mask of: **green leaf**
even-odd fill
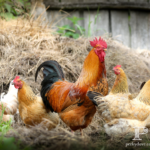
[[[64,32],[64,30],[57,30],[57,33],[63,34]]]
[[[94,24],[96,24],[99,12],[100,7],[98,7],[97,13],[94,20]]]
[[[13,7],[11,11],[14,15],[19,15],[19,14]]]
[[[70,37],[72,37],[74,33],[69,31],[65,33],[65,36]]]
[[[90,21],[88,25],[88,37],[92,36],[91,35],[91,25],[92,21]]]
[[[83,34],[84,36],[85,29],[79,25],[77,24],[75,24],[75,25],[80,32],[82,36]]]
[[[76,33],[77,34],[73,34],[73,38],[75,39],[79,38],[80,35]]]
[[[67,31],[68,30],[72,32],[75,32],[75,30],[71,27],[69,25],[65,25],[60,27],[58,25],[59,31],[58,29],[59,33],[61,31]]]
[[[11,12],[11,10],[12,6],[6,3],[4,5],[9,13]]]
[[[68,25],[64,25],[64,26],[59,27],[61,26],[57,26],[58,28],[62,30],[70,29],[72,28]]]
[[[15,19],[16,17],[12,15],[14,14],[11,13],[1,13],[0,16],[6,19],[7,20]]]
[[[68,17],[68,18],[73,24],[77,24],[79,20],[83,20],[83,18],[79,18],[74,16],[71,18]]]

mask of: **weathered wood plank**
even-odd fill
[[[86,32],[86,36],[100,36],[104,34],[109,33],[109,22],[108,11],[103,10],[97,13],[96,11],[84,11],[84,25]]]
[[[126,11],[111,11],[111,25],[112,33],[112,37],[118,40],[119,41],[120,41],[124,44],[128,46],[130,46],[130,36],[128,22],[129,22],[128,19],[128,12]]]
[[[85,28],[87,37],[88,36],[100,36],[106,33],[109,33],[109,28],[111,27],[112,34],[113,38],[114,38],[120,41],[125,45],[129,46],[134,49],[140,48],[141,49],[150,49],[150,12],[131,11],[129,16],[127,11],[116,11],[112,10],[111,13],[111,24],[109,24],[109,15],[108,11],[104,10],[101,10],[97,15],[97,11],[70,11],[68,14],[62,13],[56,10],[56,11],[50,10],[52,11],[47,11],[48,15],[48,19],[51,25],[55,26],[59,26],[68,25],[72,26],[72,23],[65,17],[72,17],[74,16],[83,18],[83,20],[79,21],[78,24]],[[97,16],[96,23],[95,21],[95,17]],[[89,27],[89,23],[90,25],[90,30]]]
[[[131,17],[130,21],[131,31],[131,47],[134,49],[140,48],[141,49],[150,49],[150,13],[134,11],[131,11]]]
[[[94,0],[91,2],[95,2],[93,3],[98,2],[107,2],[109,0]],[[92,1],[90,0],[83,0],[83,2],[90,2]]]
[[[139,1],[137,2],[127,2],[124,0],[119,1],[119,0],[108,1],[104,2],[102,1],[101,3],[100,1],[92,2],[91,1],[89,2],[61,2],[62,3],[58,2],[57,3],[55,2],[47,1],[45,0],[44,2],[47,8],[48,5],[49,6],[51,7],[48,9],[71,9],[69,10],[77,8],[78,9],[85,9],[89,8],[92,9],[96,9],[100,7],[102,9],[135,9],[146,10],[150,10],[150,3],[146,3],[148,2],[144,0],[144,2]]]
[[[65,2],[69,2],[67,3],[71,2],[69,3],[79,2],[79,0],[61,0],[61,3]]]
[[[52,10],[51,11],[47,11],[48,15],[47,13],[49,22],[50,25],[53,25],[53,27],[57,28],[58,26],[61,27],[65,25],[69,25],[69,26],[74,28],[73,24],[69,19],[68,21],[68,17],[72,18],[74,16],[80,18],[82,17],[83,18],[83,16],[81,16],[80,12],[78,11],[63,13],[60,13],[62,12],[55,10],[57,11]],[[84,26],[83,21],[84,20],[80,20],[79,22],[78,20],[78,25],[79,25],[83,27]],[[79,30],[75,30],[79,32],[76,33],[80,33]]]
[[[59,0],[50,0],[51,3],[59,3]],[[43,0],[44,4],[46,0]]]
[[[66,18],[70,16],[70,14],[69,13],[65,13],[57,10],[50,10],[52,11],[47,11],[47,13],[48,19],[50,24],[53,24],[53,26],[60,26],[67,25],[71,25],[71,22]]]
[[[138,0],[138,3],[150,3],[146,0]],[[129,2],[137,2],[137,0],[129,0]]]

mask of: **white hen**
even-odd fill
[[[3,93],[1,93],[0,100],[0,114],[2,113],[2,109],[6,108],[5,109],[3,117],[3,121],[7,121],[11,119],[13,120],[14,116],[13,116],[17,111],[18,106],[18,102],[17,97],[18,89],[15,88],[13,84],[13,79],[10,83],[9,88],[7,94]]]

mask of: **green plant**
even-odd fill
[[[5,19],[8,20],[16,18],[16,16],[22,15],[23,14],[29,10],[30,8],[30,2],[29,4],[28,0],[0,0],[0,16]]]
[[[90,37],[91,35],[91,28],[92,20],[91,22],[91,17],[89,14],[89,19],[88,28],[88,35],[86,36]],[[99,11],[100,9],[100,7],[98,7],[97,13],[94,18],[94,25],[97,23]],[[88,8],[89,13],[90,14],[90,10]],[[97,31],[96,28],[95,30]]]
[[[73,26],[67,25],[63,25],[65,26],[58,27],[58,31],[57,32],[62,35],[68,37],[75,38],[76,39],[80,37],[78,36],[82,36],[85,35],[85,29],[81,26],[78,24],[78,21],[82,20],[84,18],[79,18],[74,16],[71,18],[66,18],[72,22]]]
[[[0,137],[0,149],[3,150],[31,150],[31,148],[29,147],[21,148],[20,146],[20,142],[18,142],[16,143],[14,138],[12,137],[10,138]]]
[[[2,107],[2,111],[0,117],[0,133],[3,135],[8,132],[8,131],[11,127],[11,122],[13,121],[10,120],[6,122],[3,121],[3,116],[5,109],[3,108],[3,104]]]
[[[9,149],[14,150],[19,150],[17,149],[24,150],[29,150],[32,148],[27,147],[20,149],[20,142],[15,142],[15,139],[13,137],[9,138],[5,138],[4,136],[11,128],[11,124],[12,120],[10,120],[6,122],[5,123],[2,119],[4,114],[5,109],[3,108],[3,104],[2,107],[2,111],[0,117],[0,134],[1,132],[0,141],[0,150],[11,150]]]

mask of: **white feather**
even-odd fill
[[[17,110],[18,106],[18,102],[17,97],[18,89],[16,89],[12,83],[13,83],[13,79],[10,83],[9,88],[7,94],[3,93],[1,93],[0,99],[1,97],[0,102],[1,100],[2,104],[6,104],[4,105],[9,109],[12,114],[15,114]]]

